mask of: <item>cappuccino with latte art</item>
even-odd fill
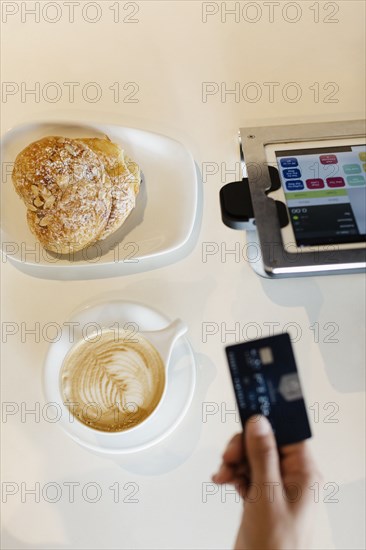
[[[91,337],[78,343],[68,352],[63,363],[60,375],[61,394],[65,405],[74,417],[88,427],[104,432],[121,432],[136,427],[147,419],[157,407],[163,396],[166,381],[165,366],[158,351],[148,340],[138,333],[131,336],[131,332],[122,330],[116,331],[105,329],[95,338]]]

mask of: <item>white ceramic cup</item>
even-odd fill
[[[52,356],[48,356],[45,366],[44,375],[44,387],[46,396],[48,400],[48,404],[53,403],[58,407],[61,412],[60,425],[72,437],[79,441],[90,440],[91,433],[93,433],[96,444],[102,451],[105,444],[108,446],[108,441],[112,438],[118,439],[122,434],[126,434],[137,431],[147,423],[151,418],[157,414],[166,395],[169,372],[169,367],[172,351],[177,339],[187,332],[187,326],[178,318],[165,328],[155,331],[139,331],[139,335],[143,336],[159,353],[165,369],[164,387],[158,404],[155,408],[146,418],[136,425],[125,430],[113,432],[109,432],[98,430],[86,425],[75,417],[64,402],[61,384],[61,373],[66,355],[79,345],[81,341],[75,342],[72,346],[68,346],[68,350],[60,360],[59,356],[56,361],[52,360]],[[87,339],[92,340],[96,334],[90,334]],[[110,332],[106,326],[104,330]]]

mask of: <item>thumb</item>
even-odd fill
[[[279,456],[275,439],[270,422],[263,416],[257,416],[249,419],[245,426],[245,444],[247,457],[250,465],[252,481],[255,483],[262,484],[266,482],[273,483],[281,483],[281,477],[279,460]]]

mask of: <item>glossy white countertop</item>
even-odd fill
[[[2,542],[3,549],[226,549],[232,547],[242,507],[233,493],[215,488],[210,482],[227,440],[241,428],[233,411],[235,401],[224,355],[224,344],[235,340],[234,329],[247,338],[268,335],[271,325],[278,331],[289,329],[295,340],[294,346],[314,435],[312,446],[324,478],[317,495],[319,512],[313,540],[316,550],[364,548],[364,443],[365,275],[335,276],[277,280],[259,279],[246,260],[224,252],[244,249],[244,234],[227,229],[221,222],[218,196],[221,185],[240,177],[237,132],[240,126],[364,118],[365,6],[361,1],[315,2],[240,2],[240,12],[225,17],[224,7],[231,8],[235,3],[189,1],[81,2],[52,2],[2,2],[2,132],[29,120],[59,119],[118,124],[161,133],[180,141],[191,151],[202,175],[203,213],[196,244],[161,267],[117,277],[83,281],[58,281],[30,277],[7,262],[1,264],[3,341],[1,374],[2,402],[15,413],[1,416]],[[57,426],[43,418],[42,365],[49,345],[41,331],[49,323],[62,324],[76,308],[103,298],[142,302],[171,318],[180,317],[189,327],[188,335],[197,360],[197,384],[193,403],[183,422],[172,435],[151,449],[122,457],[97,456],[73,442]],[[40,326],[40,337],[25,331]],[[22,410],[36,408],[36,414],[21,415]],[[216,253],[205,257],[208,242]],[[4,327],[14,327],[14,334],[4,335]],[[205,336],[208,326],[214,334]]]

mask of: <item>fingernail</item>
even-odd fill
[[[267,418],[261,415],[257,415],[259,416],[254,417],[252,421],[249,421],[249,428],[252,434],[253,434],[257,436],[267,436],[272,430],[271,425],[267,419]]]
[[[214,482],[218,482],[220,480],[223,470],[224,472],[224,467],[222,464],[219,469],[212,477],[212,479]]]
[[[212,481],[215,483],[220,483],[220,472],[218,472],[212,476]]]

